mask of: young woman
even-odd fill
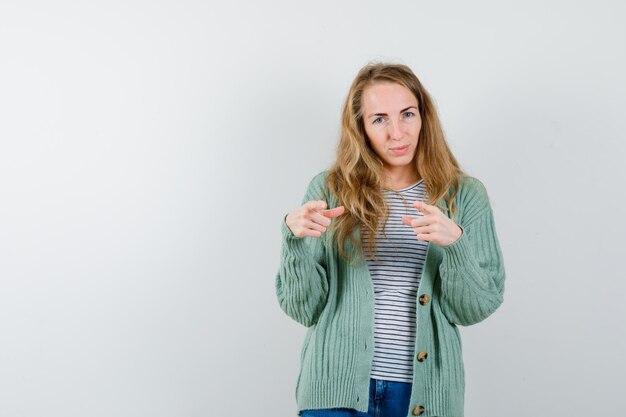
[[[487,192],[480,181],[463,173],[448,147],[433,102],[411,69],[402,65],[370,64],[360,70],[350,89],[343,111],[341,136],[334,166],[312,178],[301,206],[287,215],[282,225],[283,244],[280,267],[276,279],[276,293],[282,310],[308,328],[301,354],[301,369],[295,390],[299,414],[304,417],[350,417],[463,416],[464,372],[458,326],[476,324],[491,315],[503,302],[505,270]]]

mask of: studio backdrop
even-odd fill
[[[461,329],[466,375],[465,409],[467,417],[605,415],[623,415],[622,393],[626,380],[626,352],[623,196],[626,118],[626,31],[623,1],[503,1],[322,1],[308,2],[124,1],[54,2],[5,0],[0,5],[0,417],[105,417],[296,416],[295,390],[305,329],[280,310],[274,289],[280,256],[280,226],[285,214],[299,206],[310,178],[332,165],[338,140],[341,107],[357,70],[372,60],[410,65],[434,99],[451,149],[466,172],[482,180],[489,193],[507,272],[503,306],[487,321]]]

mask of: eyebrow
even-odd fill
[[[388,116],[388,114],[386,113],[375,113],[367,116],[367,118],[370,118],[374,116],[378,117],[381,116]],[[398,113],[403,113],[408,110],[412,108],[417,110],[419,109],[415,106],[410,106],[408,107],[403,109]]]

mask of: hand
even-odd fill
[[[340,206],[332,209],[326,210],[327,202],[321,200],[317,201],[310,201],[287,215],[285,220],[287,225],[295,237],[301,237],[308,236],[318,238],[325,232],[331,223],[331,219],[335,218],[343,214],[345,210],[344,206]]]
[[[416,234],[417,239],[430,242],[442,246],[447,246],[459,239],[463,232],[461,228],[443,213],[438,207],[427,204],[421,201],[416,201],[412,204],[424,216],[420,217],[412,217],[406,216],[402,218],[402,223],[412,228]]]

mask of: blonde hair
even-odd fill
[[[375,251],[376,235],[379,225],[384,225],[389,214],[383,194],[383,162],[371,146],[365,132],[362,110],[363,105],[362,96],[365,88],[376,83],[391,82],[404,86],[412,92],[417,100],[422,123],[413,165],[418,178],[423,178],[429,198],[427,204],[436,205],[441,198],[445,198],[452,216],[456,214],[457,209],[453,201],[458,191],[459,177],[464,173],[447,145],[442,127],[433,102],[428,93],[408,66],[396,64],[372,63],[362,68],[357,75],[351,86],[343,108],[340,140],[338,145],[336,161],[330,170],[326,182],[328,189],[346,209],[345,213],[333,221],[331,236],[337,240],[340,254],[345,259],[349,260],[347,244],[351,244],[363,255],[363,250],[371,257]],[[361,234],[361,242],[356,242],[353,233],[356,227],[362,227],[363,232],[369,237],[369,245],[363,249],[364,233]],[[454,192],[451,196],[448,190],[454,187]],[[439,207],[443,210],[449,210],[444,207]]]

